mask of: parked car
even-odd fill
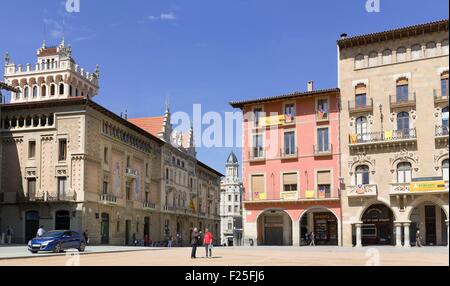
[[[81,252],[85,251],[86,243],[83,236],[78,233],[74,231],[66,230],[55,230],[46,232],[43,236],[35,238],[29,241],[28,246],[28,250],[32,253],[36,253],[40,251],[45,251],[57,253],[62,252],[69,249],[76,249]]]

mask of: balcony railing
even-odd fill
[[[253,150],[249,152],[249,160],[252,161],[261,161],[265,160],[265,154],[264,150],[260,149],[256,150],[257,149],[251,149]]]
[[[349,137],[349,145],[368,144],[375,143],[390,142],[400,140],[412,140],[417,139],[416,132],[416,128],[408,129],[380,132],[374,132],[358,134],[351,134]]]
[[[280,149],[280,157],[283,159],[287,159],[298,158],[298,148],[295,148],[295,150],[292,150]]]
[[[107,194],[101,194],[99,197],[99,201],[106,204],[116,204],[117,202],[117,197],[113,195]]]
[[[348,109],[350,114],[356,113],[373,112],[373,100],[372,98],[367,101],[363,103],[354,101],[348,101]]]
[[[316,110],[316,120],[317,122],[328,121],[329,119],[329,111],[324,111]]]
[[[155,210],[156,208],[156,204],[147,202],[143,202],[143,207],[144,209],[148,209]]]
[[[137,177],[138,175],[138,171],[130,168],[126,168],[126,176],[133,177]]]
[[[442,91],[441,89],[434,89],[433,91],[433,95],[435,104],[444,103],[448,104],[449,98],[449,91],[447,90]]]
[[[438,137],[445,137],[449,136],[449,126],[447,125],[443,125],[441,126],[436,126],[435,129],[435,136]]]
[[[328,146],[324,146],[314,145],[314,156],[328,156],[332,154],[333,152],[333,145],[331,144]]]
[[[390,105],[391,109],[406,107],[414,107],[416,104],[416,93],[414,92],[400,96],[394,95],[390,95],[389,97],[390,101]]]
[[[22,197],[19,197],[19,200],[23,202],[66,202],[75,201],[76,199],[76,193],[74,192],[58,193],[50,193],[45,191],[43,192],[29,193]]]
[[[347,196],[350,197],[376,197],[377,195],[377,185],[373,184],[369,184],[365,185],[347,186]]]

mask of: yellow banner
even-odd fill
[[[410,185],[410,190],[411,192],[430,191],[442,191],[446,190],[446,185],[444,181],[425,181],[421,182],[412,182]]]
[[[315,196],[315,191],[313,190],[306,190],[305,196],[307,199],[310,198],[314,198]]]
[[[275,116],[272,116],[261,118],[259,124],[261,127],[277,125],[284,125],[286,122],[286,116],[284,115],[279,115]]]

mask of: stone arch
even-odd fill
[[[291,215],[287,210],[280,208],[266,208],[259,213],[256,219],[257,241],[257,245],[292,245],[293,241],[292,230],[294,225],[294,221]],[[281,212],[281,219],[282,223],[280,228],[279,222],[275,223],[273,222],[266,222],[264,219],[267,217],[271,217],[272,212]],[[286,224],[285,219],[287,217],[289,221]],[[271,228],[271,230],[267,232],[266,231],[267,228]],[[277,217],[276,213],[272,218]],[[271,225],[273,226],[266,226]]]
[[[362,218],[365,212],[373,205],[379,204],[384,205],[389,208],[392,212],[394,217],[394,221],[396,221],[399,219],[400,215],[400,214],[397,213],[396,210],[391,207],[390,203],[387,199],[380,197],[376,198],[375,198],[367,200],[364,204],[359,214],[358,215],[358,221],[362,221]]]
[[[435,204],[443,209],[446,216],[447,220],[449,219],[449,208],[448,203],[436,196],[428,195],[424,196],[421,196],[413,201],[405,208],[405,216],[409,221],[412,212],[415,208],[419,206],[423,203],[430,202]]]

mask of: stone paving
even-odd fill
[[[233,247],[229,248],[221,247],[214,248],[213,258],[209,259],[204,258],[205,253],[204,248],[199,248],[197,253],[198,259],[190,259],[190,248],[143,249],[118,252],[118,251],[102,253],[92,250],[74,258],[73,253],[68,253],[55,256],[47,256],[39,254],[30,258],[0,259],[0,266],[62,266],[70,264],[85,266],[215,266],[369,266],[449,266],[449,250],[445,247],[403,248],[387,247],[371,247],[357,248],[325,247]]]

